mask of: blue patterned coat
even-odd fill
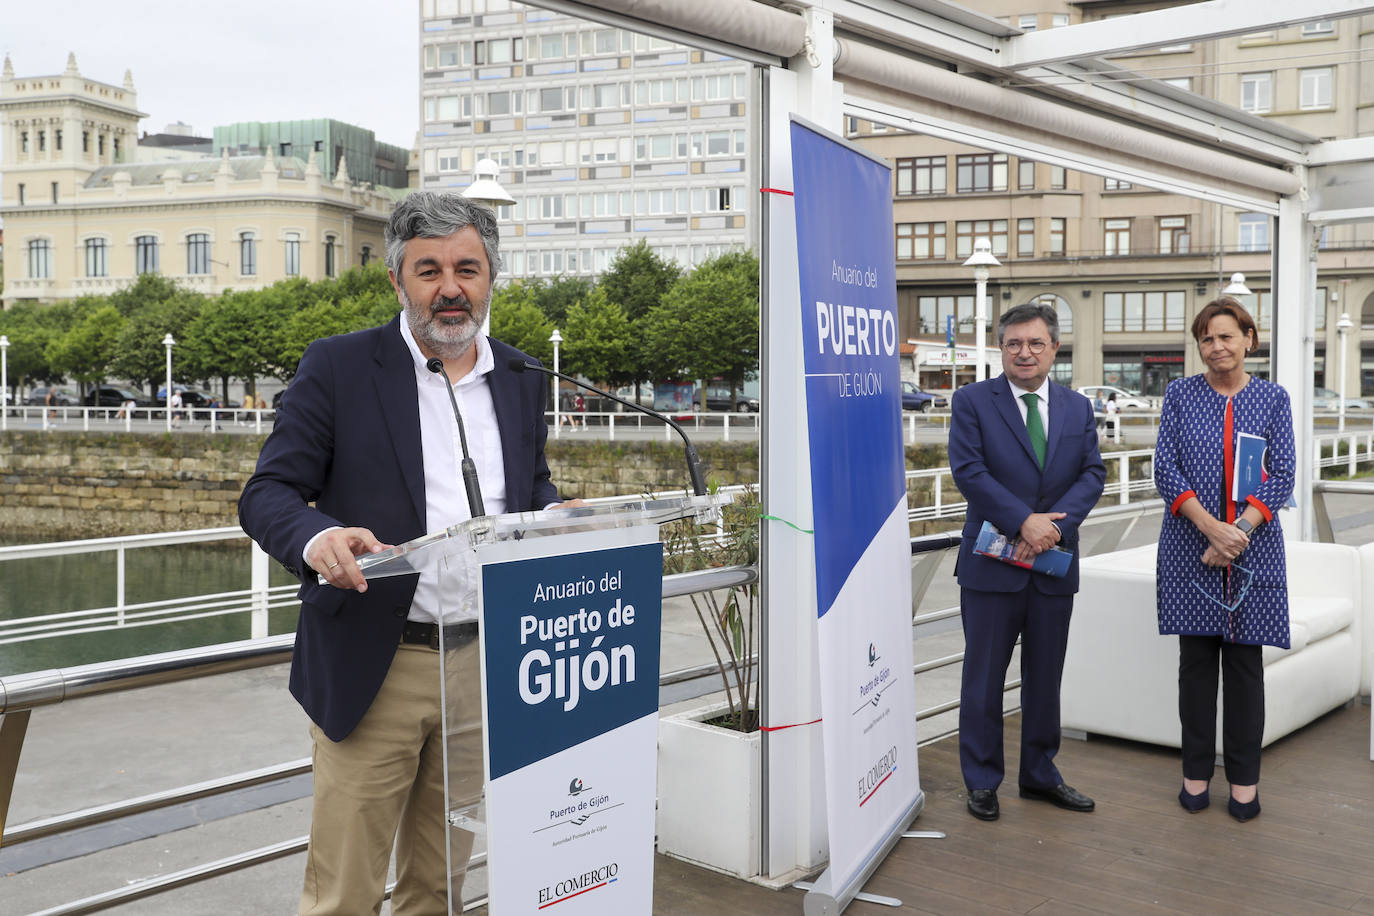
[[[1254,376],[1232,399],[1233,435],[1242,432],[1261,436],[1268,442],[1264,465],[1268,475],[1250,499],[1269,521],[1255,530],[1249,546],[1233,564],[1254,574],[1244,591],[1245,575],[1232,569],[1228,580],[1221,569],[1206,566],[1200,561],[1209,544],[1205,536],[1177,510],[1189,496],[1196,496],[1207,511],[1225,520],[1224,488],[1230,488],[1224,466],[1226,397],[1213,390],[1202,374],[1173,381],[1166,391],[1154,463],[1155,486],[1167,506],[1158,546],[1157,593],[1160,634],[1219,635],[1230,642],[1290,647],[1284,543],[1277,511],[1289,500],[1294,484],[1296,461],[1289,396],[1281,386]],[[1245,507],[1242,503],[1235,511],[1237,518]]]

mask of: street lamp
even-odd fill
[[[474,181],[461,193],[465,198],[484,205],[499,213],[499,207],[513,205],[517,201],[498,183],[499,165],[491,158],[484,158],[477,161],[474,168]],[[490,310],[483,319],[482,334],[488,334],[490,330]]]
[[[555,437],[559,439],[561,431],[559,388],[560,380],[555,377],[551,380],[553,395],[553,405]],[[553,364],[554,372],[560,372],[560,352],[559,347],[563,340],[559,330],[555,328],[548,339],[553,344]]]
[[[1221,290],[1221,295],[1234,296],[1247,296],[1253,293],[1245,284],[1245,274],[1237,272],[1232,274],[1230,279],[1230,283]]]
[[[1346,403],[1347,335],[1354,324],[1347,313],[1342,313],[1337,323],[1336,327],[1338,334],[1340,351],[1338,397],[1339,395],[1338,420],[1338,432],[1344,432],[1345,425]]]
[[[991,254],[991,244],[989,238],[981,237],[974,240],[974,254],[964,262],[962,266],[973,267],[976,284],[975,316],[976,332],[976,360],[975,381],[983,381],[986,377],[985,334],[988,321],[986,293],[986,287],[989,276],[989,266],[1000,266],[1000,262]],[[957,366],[951,365],[951,380],[953,384],[957,373]]]
[[[7,374],[7,352],[10,342],[6,335],[0,335],[0,393],[0,415],[0,430],[7,430],[7,423],[9,412],[9,394]]]
[[[177,344],[169,331],[162,342],[166,350],[166,370],[165,397],[166,429],[170,433],[172,429],[172,349]]]

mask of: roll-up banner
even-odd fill
[[[793,119],[791,137],[813,503],[821,701],[830,866],[812,892],[845,905],[924,802],[918,778],[910,596],[910,551],[901,420],[898,316],[893,261],[894,241],[890,168],[840,138]],[[835,911],[808,901],[807,912]]]
[[[652,913],[662,559],[655,526],[502,543],[482,548],[482,638],[487,778],[486,800],[490,913],[494,916],[552,913],[561,916]],[[642,543],[514,559],[524,549],[547,550],[551,540],[570,548],[576,540],[625,538],[627,533]]]

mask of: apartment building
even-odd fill
[[[1188,330],[1194,314],[1240,271],[1253,294],[1244,297],[1260,324],[1261,349],[1250,362],[1251,370],[1265,375],[1274,304],[1269,294],[1272,227],[1269,217],[1041,163],[850,120],[849,135],[894,163],[895,258],[903,335],[910,340],[943,341],[946,316],[955,315],[960,342],[972,344],[974,295],[971,269],[961,268],[977,237],[988,237],[1003,267],[992,269],[989,287],[993,313],[1034,298],[1051,303],[1059,310],[1063,340],[1054,376],[1064,384],[1115,384],[1159,397],[1170,379],[1202,370]],[[1374,91],[1361,71],[1374,17],[1353,17],[1210,41],[1185,43],[1112,59],[1123,68],[1323,138],[1353,137],[1374,130]],[[1354,321],[1348,355],[1347,392],[1374,392],[1374,226],[1333,226],[1322,236],[1318,258],[1321,301],[1316,320],[1315,384],[1336,388],[1342,312]],[[1026,32],[1181,4],[1114,0],[968,0],[966,5]],[[954,384],[947,362],[932,360],[914,368],[925,386],[948,388]],[[959,367],[958,382],[973,376],[972,364]]]
[[[655,252],[688,267],[729,249],[755,245],[758,144],[752,141],[759,86],[750,66],[723,56],[506,0],[422,0],[420,24],[421,187],[462,189],[472,182],[475,163],[488,158],[499,165],[499,182],[517,202],[499,210],[507,275],[516,277],[591,276],[607,269],[620,248],[645,238]]]

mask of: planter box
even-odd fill
[[[729,710],[723,702],[659,720],[657,846],[661,853],[747,880],[759,874],[761,835],[761,732],[741,733],[703,723]]]

